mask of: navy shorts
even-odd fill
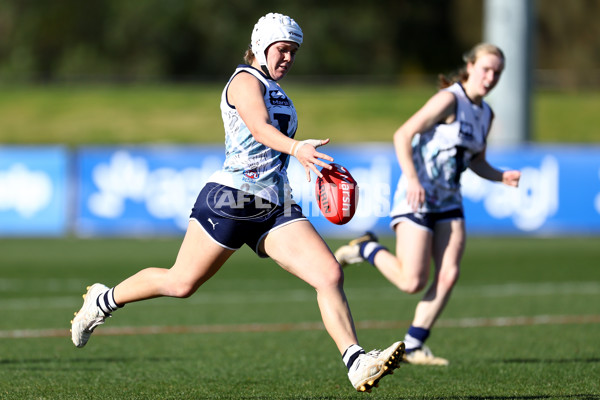
[[[448,221],[458,219],[464,219],[464,214],[462,209],[453,209],[453,210],[442,212],[418,213],[411,213],[392,216],[392,221],[389,226],[393,228],[401,221],[411,221],[428,230],[433,231],[436,224],[440,222]]]
[[[307,219],[302,213],[301,207],[294,203],[283,206],[272,203],[243,191],[209,181],[204,187],[199,194],[191,213],[190,218],[196,220],[211,237],[221,246],[235,251],[246,244],[261,257],[269,257],[258,250],[259,245],[266,235],[273,230],[293,222]]]

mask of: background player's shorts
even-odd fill
[[[280,206],[243,191],[209,181],[204,187],[198,196],[190,216],[190,220],[196,220],[213,240],[224,248],[235,250],[246,244],[261,257],[269,256],[259,251],[259,244],[269,232],[293,222],[306,219],[300,207],[294,202]]]
[[[462,209],[448,210],[450,211],[440,212],[416,213],[412,213],[397,215],[392,215],[392,220],[389,226],[393,229],[400,221],[410,221],[430,231],[433,231],[436,224],[440,222],[448,221],[458,219],[464,219],[464,214]]]

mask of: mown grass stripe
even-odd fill
[[[534,297],[540,296],[573,295],[583,296],[600,294],[600,282],[538,282],[534,283],[515,283],[484,285],[463,285],[456,288],[452,298],[484,298],[525,296]],[[214,292],[207,292],[200,290],[185,302],[189,305],[208,304],[262,304],[276,302],[314,302],[315,296],[314,290],[306,289],[288,290],[259,290],[242,292],[229,290]],[[78,296],[52,296],[46,297],[0,298],[0,310],[24,310],[46,308],[70,308],[80,305]],[[411,296],[403,296],[399,290],[391,286],[377,288],[363,287],[359,288],[348,285],[345,290],[349,298],[357,300],[373,298],[373,290],[377,290],[378,298],[392,298],[396,301],[413,300]],[[0,279],[0,293],[7,294],[9,290],[2,290],[12,280]],[[49,293],[54,291],[46,291],[40,281],[40,292]],[[25,287],[25,282],[21,285],[17,284],[10,287]],[[76,287],[81,288],[86,286],[79,283]],[[14,282],[26,281],[13,279]],[[177,302],[178,308],[182,304]]]
[[[95,332],[94,336],[148,335],[192,333],[201,334],[238,332],[244,333],[255,332],[274,332],[324,330],[322,322],[301,322],[299,323],[278,323],[228,324],[180,326],[151,326],[129,327],[102,327]],[[453,328],[497,327],[520,326],[549,325],[570,325],[600,323],[600,315],[541,315],[539,316],[528,316],[485,318],[440,319],[437,323],[436,327]],[[69,337],[70,333],[68,329],[23,329],[0,331],[0,338],[5,339]],[[410,321],[358,321],[355,326],[359,329],[396,329],[409,327]]]

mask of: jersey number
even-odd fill
[[[288,135],[289,123],[291,119],[291,116],[287,114],[278,113],[274,113],[274,119],[278,121],[279,129],[283,134]]]

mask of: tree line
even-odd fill
[[[383,78],[392,79],[407,75],[431,74],[450,71],[461,64],[461,54],[482,38],[483,0],[383,0],[377,1],[335,0],[321,1],[221,0],[4,0],[0,2],[0,82],[42,82],[112,80],[153,81],[206,80],[229,75],[233,67],[240,62],[249,43],[252,27],[259,17],[270,11],[285,13],[295,18],[305,32],[305,41],[295,67],[294,75]],[[538,0],[535,9],[536,68],[594,69],[599,63],[600,34],[597,19],[600,15],[600,0],[571,0],[566,7],[563,0]]]

